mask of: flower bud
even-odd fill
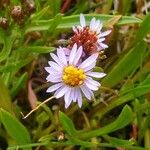
[[[0,27],[4,28],[2,29],[7,29],[9,25],[8,20],[6,18],[2,17],[0,17]]]
[[[11,15],[14,20],[15,21],[19,24],[22,24],[24,21],[24,16],[23,11],[21,6],[14,6],[11,12]]]
[[[35,13],[35,2],[32,0],[23,0],[23,4],[25,12],[27,15],[31,15],[34,11]]]

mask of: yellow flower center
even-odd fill
[[[84,79],[85,81],[86,76],[83,69],[80,69],[75,67],[71,65],[64,68],[63,80],[65,83],[66,84],[70,86],[78,86],[82,84],[83,84]]]

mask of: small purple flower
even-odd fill
[[[79,107],[83,106],[82,105],[82,95],[84,95],[87,99],[91,100],[93,96],[93,91],[97,91],[100,86],[100,83],[92,79],[92,77],[97,78],[101,78],[105,76],[106,75],[105,73],[93,72],[92,71],[96,64],[96,60],[98,56],[98,52],[92,55],[82,62],[80,60],[83,51],[81,45],[78,49],[76,44],[74,44],[70,53],[69,56],[65,56],[64,48],[61,48],[61,47],[57,49],[57,53],[56,55],[52,53],[50,54],[52,58],[55,61],[50,61],[48,62],[50,66],[49,67],[45,67],[45,70],[50,74],[46,77],[47,82],[51,82],[55,85],[50,86],[47,90],[47,92],[54,92],[55,90],[54,96],[57,98],[64,96],[65,104],[65,108],[68,108],[72,101],[78,103]]]
[[[94,16],[90,22],[90,24],[89,26],[87,25],[86,24],[85,18],[83,14],[80,14],[80,25],[76,26],[73,26],[74,35],[73,36],[70,41],[70,46],[73,46],[76,42],[78,46],[78,47],[82,45],[83,46],[83,50],[85,54],[90,55],[94,53],[102,50],[108,48],[108,45],[104,44],[105,38],[109,33],[110,35],[111,30],[106,30],[108,31],[101,32],[103,25],[100,21],[101,20],[96,20]]]

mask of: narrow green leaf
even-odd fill
[[[144,142],[145,148],[145,149],[150,150],[150,141],[149,143],[150,139],[150,130],[148,128],[145,133],[145,138],[144,136],[145,142],[144,140],[145,144]],[[149,125],[148,124],[148,126],[149,126]]]
[[[111,144],[117,147],[125,145],[126,146],[130,146],[134,144],[135,143],[131,140],[126,140],[120,139],[113,137],[109,137],[108,140]]]
[[[76,134],[76,130],[73,123],[71,119],[64,114],[64,113],[60,111],[59,114],[59,119],[61,123],[64,130],[66,130],[68,134],[72,136]]]
[[[2,76],[1,76],[5,86],[8,87],[9,85],[10,80],[11,76],[11,73],[9,72],[5,73],[3,73]]]
[[[25,74],[22,74],[20,78],[18,79],[16,83],[13,87],[11,91],[11,96],[14,97],[15,97],[22,88],[24,86],[25,82],[27,79],[27,73],[23,73]]]
[[[30,62],[31,62],[32,58],[31,57],[29,58],[20,60],[16,62],[12,62],[12,61],[8,63],[4,66],[0,66],[0,72],[4,73],[13,72],[18,70],[26,65]]]
[[[82,145],[80,146],[88,148],[93,147],[93,149],[95,144],[91,142],[86,141],[84,140],[85,141],[78,139],[80,138],[76,138],[70,137],[70,141],[75,145]]]
[[[141,25],[139,30],[138,31],[136,36],[135,43],[140,42],[142,40],[143,40],[144,37],[149,33],[150,33],[150,12],[145,18]]]
[[[4,42],[5,34],[4,29],[3,31],[0,27],[0,43],[3,43]]]
[[[95,7],[93,6],[88,6],[91,4],[89,4],[90,2],[89,1],[81,0],[77,2],[76,7],[72,8],[72,15],[79,14],[85,12],[87,12],[89,9],[89,7],[92,9],[92,7]]]
[[[34,22],[33,23],[33,24],[26,29],[26,33],[33,31],[38,31],[36,30],[41,31],[48,30],[53,21],[53,19],[49,19],[51,20],[41,20]],[[73,16],[62,17],[61,23],[59,24],[57,28],[59,29],[66,28],[72,28],[72,26],[77,25],[81,24],[80,23],[79,19],[79,15],[71,15]],[[87,24],[89,24],[91,19],[94,17],[95,17],[105,24],[109,20],[113,18],[115,16],[113,15],[108,15],[100,14],[102,15],[96,14],[89,14],[85,15],[85,16]],[[137,24],[141,23],[141,20],[135,17],[131,16],[122,16],[120,20],[115,24],[118,25],[123,25],[128,24],[139,23]]]
[[[54,31],[57,27],[58,26],[62,19],[62,15],[61,14],[57,14],[54,18],[54,19],[50,26],[48,30],[49,33],[53,33]]]
[[[15,39],[15,35],[11,36],[6,37],[8,36],[2,37],[4,38],[3,41],[4,39],[3,44],[3,48],[1,52],[0,53],[0,62],[6,59],[9,55],[11,51],[13,43]]]
[[[136,146],[131,146],[135,143],[134,142],[130,140],[126,140],[110,137],[109,138],[109,142],[111,143],[101,143],[103,142],[97,143],[99,142],[94,143],[84,140],[85,141],[78,139],[80,138],[75,138],[71,137],[70,140],[72,143],[72,144],[77,145],[79,145],[83,147],[90,148],[94,148],[96,146],[101,147],[116,148],[116,147],[123,148],[130,150],[147,150],[147,149]]]
[[[134,24],[139,24],[143,21],[142,20],[136,17],[130,16],[122,16],[122,17],[118,22],[116,25],[121,26],[121,25]]]
[[[140,96],[144,95],[150,92],[150,75],[148,75],[148,77],[140,84],[136,87],[127,91],[122,95],[121,94],[119,98],[115,99],[112,100],[107,107],[105,107],[101,108],[100,112],[96,113],[95,116],[97,116],[101,119],[103,115],[107,113],[111,110],[123,104],[129,102],[127,101],[136,100],[134,99]]]
[[[36,12],[40,12],[41,8],[41,4],[39,0],[35,0],[35,2]]]
[[[129,150],[147,150],[144,148],[139,147],[135,146],[131,146],[135,143],[133,141],[129,140],[124,140],[116,138],[111,137],[110,136],[108,141],[111,143],[101,143],[103,142],[97,143],[99,142],[95,143],[94,143],[87,141],[84,140],[84,141],[77,138],[70,138],[70,141],[75,145],[80,145],[84,147],[91,148],[89,147],[94,148],[96,146],[102,147],[117,148],[115,147],[125,148]]]
[[[53,47],[39,46],[30,46],[22,48],[21,49],[21,50],[28,51],[36,53],[48,53],[53,51],[57,48]]]
[[[111,87],[115,85],[130,73],[134,70],[136,70],[142,63],[144,57],[145,49],[146,47],[144,42],[142,42],[138,44],[137,43],[136,47],[133,48],[126,54],[123,57],[112,69],[108,74],[102,81],[102,85],[104,86]]]
[[[126,92],[129,94],[131,94],[135,96],[133,97],[138,97],[147,93],[150,92],[150,83],[149,85],[145,85],[141,86],[141,85],[133,89],[131,89],[128,91]]]
[[[49,135],[45,135],[41,137],[39,137],[41,138],[37,141],[45,143],[51,141],[53,137],[52,135],[48,134]]]
[[[103,13],[108,14],[109,14],[111,8],[113,3],[113,0],[108,0],[110,1],[106,1],[103,7]]]
[[[85,149],[86,147],[92,149],[96,148],[94,147],[96,146],[101,147],[105,147],[110,149],[111,148],[115,148],[117,147],[109,143],[92,143],[88,141],[82,141],[78,139],[74,139],[71,141],[55,142],[56,141],[52,142],[48,143],[49,142],[38,143],[34,143],[25,145],[13,146],[8,148],[8,150],[13,150],[27,148],[32,147],[36,147],[45,146],[52,145],[57,146],[55,145],[66,146],[70,146],[68,145],[72,146],[75,145],[79,146],[78,145],[83,147]],[[136,146],[124,145],[119,145],[120,148],[124,148],[130,150],[149,150],[141,147]]]
[[[34,21],[34,20],[38,20],[44,16],[46,13],[47,15],[47,12],[50,8],[49,4],[48,6],[44,8],[40,11],[36,13],[35,13],[31,16],[31,20]]]
[[[37,143],[27,144],[14,146],[8,147],[8,149],[6,150],[15,150],[22,149],[20,150],[27,148],[25,149],[29,148],[29,149],[33,147],[37,147],[44,146],[48,145],[47,142],[42,142],[44,143]]]
[[[90,131],[82,131],[81,133],[79,132],[78,134],[80,138],[90,138],[99,136],[113,132],[122,128],[129,124],[132,120],[132,111],[130,107],[126,105],[123,109],[120,115],[119,116],[114,122],[110,123],[110,124],[98,129]]]
[[[16,144],[27,144],[31,143],[31,141],[29,133],[25,127],[13,116],[11,116],[13,115],[9,113],[3,109],[0,109],[0,115],[1,121],[9,135],[18,143]],[[31,150],[31,148],[25,149],[24,147],[24,150]]]
[[[0,77],[0,108],[2,108],[12,113],[13,112],[12,107],[11,100],[8,89],[6,87],[4,84],[2,79]]]
[[[122,95],[129,94],[129,93],[134,95],[136,97],[143,95],[149,92],[150,92],[150,74],[149,74],[144,81],[139,84],[138,86],[131,88],[128,90],[123,91],[121,94]]]
[[[122,14],[127,14],[130,9],[131,5],[131,1],[129,0],[124,0],[120,1],[119,5],[121,6],[117,9],[120,9],[118,11]]]
[[[143,82],[141,82],[139,86],[150,85],[150,74],[148,75],[147,76]]]
[[[105,25],[107,28],[113,28],[114,25],[118,23],[117,22],[121,19],[122,16],[120,15],[115,15],[115,16],[106,22]]]
[[[58,15],[56,14],[60,13],[61,0],[54,0],[56,1],[50,0],[51,8],[53,12],[53,16]]]

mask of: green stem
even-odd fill
[[[144,142],[145,148],[148,148],[146,149],[150,150],[150,130],[148,129],[145,133]]]

